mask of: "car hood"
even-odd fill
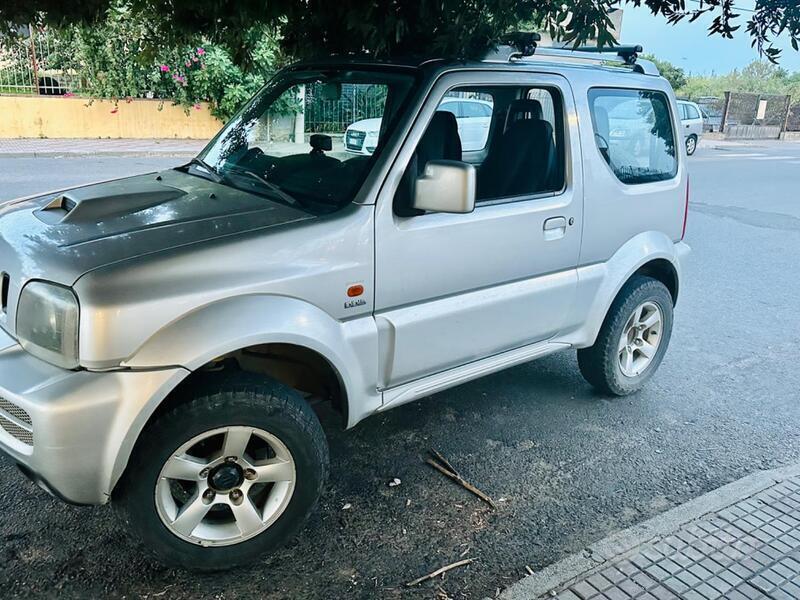
[[[368,132],[376,132],[380,131],[382,120],[381,118],[371,118],[369,119],[365,119],[355,122],[348,127],[349,130],[354,130]]]
[[[0,207],[0,271],[9,274],[11,287],[19,289],[29,279],[44,279],[70,286],[85,273],[121,261],[174,248],[315,218],[310,214],[263,197],[218,184],[180,171],[169,170],[161,172],[110,181],[31,198],[7,202]]]

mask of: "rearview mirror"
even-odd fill
[[[342,92],[342,87],[340,83],[325,83],[320,86],[320,95],[323,100],[337,102],[341,100]]]
[[[417,179],[413,205],[414,209],[436,212],[453,213],[471,213],[474,209],[476,190],[476,171],[474,166],[463,162],[450,160],[434,160],[427,163],[423,174]]]

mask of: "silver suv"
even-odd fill
[[[398,63],[339,58],[285,68],[235,116],[193,161],[179,168],[7,202],[0,210],[0,447],[35,483],[69,503],[115,505],[145,548],[170,565],[213,570],[245,563],[278,546],[300,528],[320,497],[328,470],[328,447],[311,401],[330,402],[348,429],[366,417],[493,372],[561,350],[577,349],[580,371],[604,395],[632,394],[654,375],[668,347],[684,257],[688,178],[679,111],[670,85],[631,49],[618,49],[621,57],[540,48],[531,56],[497,54],[487,61]],[[291,107],[301,99],[347,104],[359,92],[378,99],[370,113],[341,110],[348,118],[306,138]],[[487,139],[466,149],[454,113],[438,107],[454,97],[478,99],[492,110]],[[367,156],[346,152],[341,135],[349,124],[363,118],[381,119],[374,152]]]

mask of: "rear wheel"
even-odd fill
[[[697,136],[691,134],[686,140],[686,151],[689,156],[693,155],[697,148]]]
[[[190,400],[163,414],[144,431],[126,472],[116,499],[129,528],[158,560],[167,564],[197,570],[219,570],[245,564],[279,547],[303,524],[319,498],[328,468],[327,442],[315,414],[295,390],[257,376],[241,373],[197,390]]]
[[[578,350],[578,362],[581,373],[588,382],[605,393],[622,396],[638,391],[656,371],[661,362],[669,344],[673,320],[673,301],[671,295],[663,283],[649,277],[635,276],[622,288],[607,314],[594,345],[588,348]]]

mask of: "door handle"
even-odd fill
[[[550,241],[562,238],[566,234],[567,221],[565,217],[561,216],[557,217],[553,217],[549,218],[544,221],[543,230],[544,237],[546,241]]]

